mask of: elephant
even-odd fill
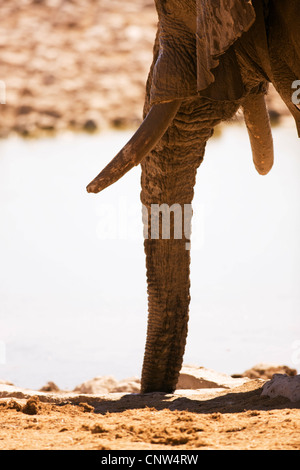
[[[148,213],[148,218],[143,216],[145,231],[144,247],[146,262],[148,309],[147,335],[141,377],[141,393],[161,392],[174,393],[182,365],[187,336],[190,296],[190,248],[192,210],[184,218],[188,228],[181,237],[175,235],[175,217],[170,217],[170,237],[162,237],[162,214],[158,213],[159,236],[151,236],[155,216],[149,221],[155,207],[164,205],[170,208],[175,204],[183,210],[192,206],[196,173],[203,159],[207,141],[213,134],[215,126],[232,118],[238,110],[242,111],[249,137],[254,165],[260,175],[265,175],[272,169],[274,158],[272,132],[266,99],[270,84],[274,86],[293,117],[300,138],[300,109],[293,101],[292,83],[300,79],[300,37],[298,0],[155,0],[158,24],[153,50],[153,59],[145,88],[145,100],[143,110],[143,121],[133,136],[114,158],[86,187],[88,193],[98,193],[115,182],[136,165],[141,165],[141,201]]]

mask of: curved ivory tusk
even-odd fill
[[[180,99],[176,101],[154,104],[139,128],[133,136],[118,154],[114,158],[86,188],[88,192],[98,193],[118,180],[126,173],[135,166],[139,164],[150,152],[161,138],[166,131],[177,112],[181,103]]]
[[[244,117],[250,140],[252,151],[254,165],[259,174],[266,175],[271,170],[274,161],[273,142],[272,134],[269,117],[266,106],[264,95],[261,94],[257,95],[250,95],[243,103],[242,108],[243,106]]]

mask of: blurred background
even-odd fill
[[[147,316],[146,286],[140,203],[140,168],[135,168],[118,183],[97,196],[86,194],[85,187],[128,140],[141,121],[146,79],[151,62],[157,19],[153,0],[2,0],[0,8],[0,79],[5,85],[5,102],[0,107],[0,377],[23,387],[38,388],[51,379],[62,388],[71,388],[88,379],[101,375],[113,375],[119,379],[140,374],[145,344]],[[195,195],[192,243],[191,292],[192,297],[188,341],[184,362],[212,368],[225,373],[239,373],[259,362],[283,363],[295,368],[300,367],[299,287],[300,275],[300,185],[299,142],[294,124],[284,104],[271,87],[268,106],[273,128],[276,162],[269,176],[261,177],[254,170],[248,137],[240,114],[231,122],[221,126],[208,144],[205,160],[198,173]]]
[[[26,136],[41,135],[41,132],[60,131],[68,129],[94,131],[103,129],[108,126],[119,127],[135,126],[141,120],[141,106],[144,96],[145,83],[152,58],[152,51],[157,19],[153,0],[122,1],[118,0],[22,0],[2,0],[1,5],[1,17],[0,21],[1,75],[7,83],[7,104],[1,111],[1,135],[6,136],[13,132]]]

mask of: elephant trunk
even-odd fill
[[[148,319],[147,338],[142,371],[141,388],[142,393],[159,391],[169,393],[175,390],[183,359],[187,335],[190,295],[190,238],[192,211],[191,206],[197,169],[203,158],[206,142],[211,135],[214,123],[202,118],[207,113],[211,114],[210,104],[205,105],[201,100],[187,102],[182,105],[172,124],[158,145],[142,163],[142,183],[141,199],[144,209],[145,240],[144,245],[146,257],[148,296]],[[154,229],[154,225],[159,225],[159,230]],[[169,230],[164,230],[169,222]]]
[[[266,175],[272,168],[274,160],[273,141],[269,117],[266,106],[264,95],[260,94],[258,95],[251,95],[246,98],[242,106],[244,114],[244,117],[250,140],[252,151],[254,165],[259,174]]]
[[[141,388],[141,393],[158,392],[171,393],[175,390],[183,358],[187,335],[190,296],[189,291],[190,286],[189,275],[190,253],[185,247],[185,240],[145,240],[145,246],[148,286],[148,320],[147,337],[142,371]]]
[[[181,368],[186,341],[189,311],[190,296],[189,292],[190,284],[189,273],[190,265],[189,236],[191,220],[191,206],[196,169],[194,164],[188,169],[188,162],[170,162],[169,149],[163,149],[164,164],[159,152],[153,151],[149,159],[142,163],[142,187],[141,198],[144,210],[143,217],[145,228],[144,232],[146,236],[144,243],[146,258],[148,302],[148,316],[147,337],[142,371],[141,386],[141,393],[147,393],[157,391],[171,393],[175,390],[179,373]],[[178,234],[178,221],[182,226]],[[175,152],[172,157],[180,156]],[[167,239],[163,238],[167,231]],[[156,211],[157,206],[160,212]]]
[[[130,140],[116,156],[87,187],[88,192],[97,193],[119,180],[122,176],[135,166],[139,164],[143,159],[152,150],[168,128],[180,105],[181,100],[157,104],[153,105],[148,114],[139,128]]]

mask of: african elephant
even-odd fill
[[[207,140],[212,136],[214,127],[222,121],[230,119],[241,107],[249,135],[254,164],[259,174],[267,174],[273,165],[273,146],[269,115],[266,108],[265,99],[269,83],[273,84],[294,117],[300,138],[300,111],[292,99],[292,84],[300,78],[300,52],[299,1],[292,0],[155,0],[158,17],[158,27],[153,53],[153,62],[147,80],[143,122],[135,134],[117,155],[87,187],[88,192],[97,193],[116,181],[135,165],[141,164],[141,202],[150,215],[154,205],[166,204],[169,208],[174,204],[180,205],[182,211],[192,203],[196,172],[203,158]],[[189,229],[180,237],[174,235],[174,219],[171,218],[171,237],[151,237],[152,216],[150,224],[146,225],[145,247],[148,294],[148,328],[141,382],[141,392],[174,392],[182,364],[186,340],[190,297],[190,282],[189,278],[190,252],[187,246],[190,236]],[[187,219],[190,228],[191,214]]]

